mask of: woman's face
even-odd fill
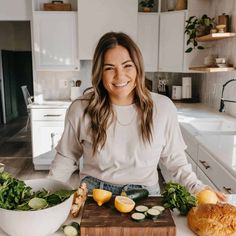
[[[137,72],[136,67],[131,58],[127,49],[119,45],[109,50],[105,53],[102,80],[103,84],[105,88],[108,92],[110,100],[113,104],[122,105],[128,105],[133,103],[134,95],[134,90],[136,86],[136,80]]]

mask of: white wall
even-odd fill
[[[5,21],[10,20],[8,21],[21,20],[30,20],[32,14],[31,13],[31,8],[32,0],[0,0],[0,19],[1,21]]]
[[[236,78],[236,72],[225,72],[223,73],[209,73],[204,75],[202,79],[201,88],[202,86],[201,93],[201,101],[206,104],[217,109],[218,110],[219,108],[222,86],[224,83],[233,78]],[[229,63],[236,67],[236,37],[228,39],[213,42],[209,42],[212,47],[210,51],[211,54],[215,54],[219,57],[226,57]],[[211,11],[211,15],[216,17],[216,20],[221,13],[225,13],[231,16],[231,31],[236,32],[236,0],[213,0],[210,7]],[[228,99],[236,100],[236,82],[231,82],[233,83],[228,84],[225,90],[224,97]],[[235,117],[236,117],[236,103],[225,103],[225,112]]]

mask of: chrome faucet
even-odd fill
[[[220,107],[219,112],[223,112],[225,111],[224,107],[224,103],[227,102],[231,102],[236,103],[236,100],[230,100],[224,99],[223,94],[224,94],[224,90],[227,84],[232,83],[230,82],[236,81],[236,78],[234,78],[228,81],[224,84],[223,85],[221,96],[220,103]]]

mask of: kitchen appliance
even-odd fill
[[[105,235],[124,236],[133,236],[154,235],[158,236],[165,235],[173,236],[176,235],[176,227],[169,209],[165,209],[156,221],[148,218],[140,222],[136,222],[131,219],[131,214],[129,213],[124,214],[119,212],[114,209],[114,198],[111,199],[109,203],[105,204],[101,207],[94,201],[92,197],[88,197],[84,205],[82,217],[80,225],[80,235],[83,236]],[[157,205],[162,205],[161,201],[161,197],[149,197],[139,202],[140,205],[145,205],[151,207]]]
[[[190,77],[182,77],[182,98],[187,99],[193,98],[192,97],[192,78]]]
[[[172,99],[175,100],[180,100],[182,97],[182,86],[178,86],[174,85],[172,87]]]

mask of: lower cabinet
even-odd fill
[[[200,146],[199,145],[198,160],[198,165],[208,178],[214,183],[219,190],[227,194],[236,194],[236,178],[229,173],[220,163],[216,161],[214,157],[210,154],[207,151],[204,147]]]
[[[66,109],[31,109],[31,115],[32,137],[32,151],[34,168],[37,170],[46,170],[50,168],[50,165],[53,160],[55,156],[55,147],[59,141],[62,135],[64,128],[64,121]]]
[[[197,177],[200,178],[198,179],[202,181],[202,183],[207,185],[211,187],[216,190],[218,190],[217,188],[205,174],[198,166],[197,169]]]

